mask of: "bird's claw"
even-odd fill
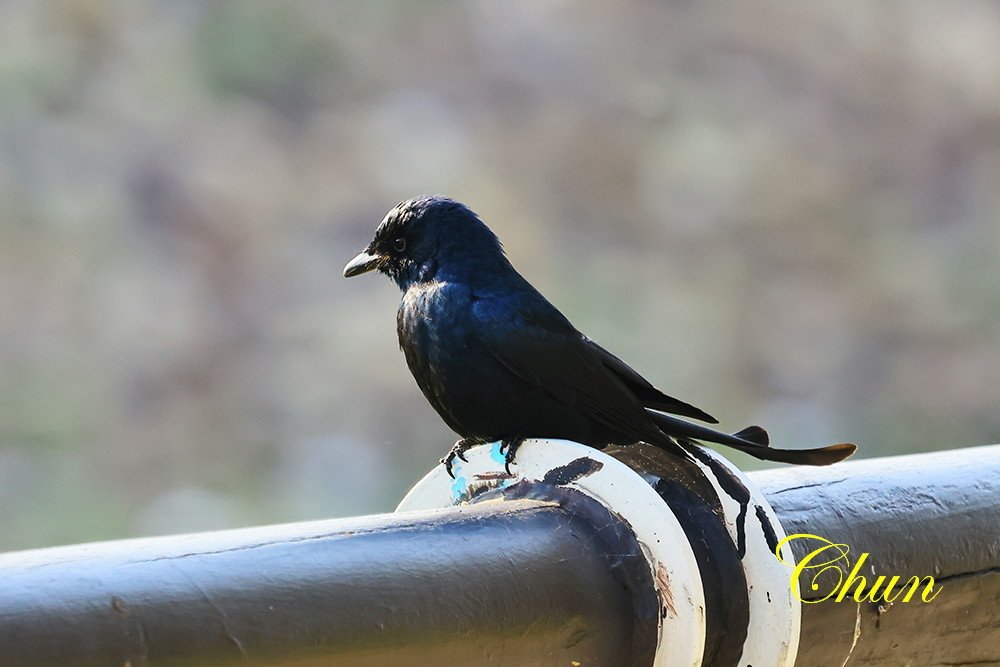
[[[504,466],[506,473],[511,474],[510,466],[514,461],[516,453],[525,440],[524,438],[514,438],[512,439],[506,439],[501,441],[499,450],[504,456]]]
[[[464,462],[469,462],[464,455],[466,451],[477,444],[477,441],[466,439],[457,440],[446,457],[439,459],[440,463],[445,467],[446,471],[451,478],[455,480],[455,475],[453,470],[455,458],[457,458]],[[525,438],[513,438],[511,439],[505,439],[500,441],[499,451],[504,455],[504,468],[507,473],[511,474],[510,466],[514,461],[517,452]]]
[[[463,454],[476,443],[465,439],[459,439],[453,446],[446,457],[439,459],[440,463],[444,465],[449,476],[455,480],[453,469],[454,460],[457,456],[462,462],[469,462]]]

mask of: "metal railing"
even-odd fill
[[[755,665],[889,665],[1000,664],[1000,445],[845,463],[828,468],[792,468],[741,474],[716,455],[702,450],[696,462],[681,462],[645,445],[598,452],[573,443],[528,441],[522,448],[512,476],[506,476],[489,445],[472,450],[453,481],[437,468],[416,486],[395,514],[35,550],[0,555],[0,666],[129,665]],[[771,554],[783,536],[809,533],[850,547],[850,554],[816,577],[819,568],[804,568],[797,584],[805,603],[791,592],[792,561],[820,563],[808,555],[825,543],[800,537],[784,546],[785,565]],[[858,576],[870,587],[879,575],[901,577],[894,600],[856,598]],[[905,603],[899,595],[910,577],[921,578],[920,591]],[[920,601],[929,575],[938,594],[929,602]],[[855,574],[840,603],[834,588]]]

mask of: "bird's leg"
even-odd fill
[[[468,461],[463,454],[469,449],[479,443],[475,439],[464,438],[457,440],[446,457],[439,460],[444,465],[450,477],[455,478],[452,469],[454,460],[456,457],[460,459],[464,462]]]
[[[504,454],[505,469],[508,474],[511,474],[510,466],[514,461],[517,451],[527,438],[515,437],[515,438],[502,439],[500,446],[500,452]]]

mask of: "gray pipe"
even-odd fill
[[[482,502],[450,509],[38,550],[0,555],[0,666],[66,665],[510,665],[651,665],[656,633],[644,601],[652,589],[641,554],[627,527],[599,503],[565,494],[532,501],[484,495]],[[942,591],[932,602],[882,604],[851,601],[804,604],[797,666],[1000,664],[1000,446],[841,463],[830,468],[792,468],[751,473],[750,477],[765,493],[786,533],[813,533],[850,546],[852,559],[868,552],[865,575],[934,576]],[[714,569],[704,571],[708,628],[705,664],[726,664],[739,650],[747,605],[732,593],[741,585],[741,556],[714,521],[710,502],[697,512],[699,480],[676,481],[685,471],[657,450],[642,446],[609,452],[631,465],[666,498],[686,503],[688,535]],[[837,581],[829,572],[809,595],[823,597]],[[792,543],[797,559],[807,555],[809,543]],[[803,577],[799,588],[808,592],[812,577]]]
[[[899,575],[903,583],[911,577],[933,576],[941,592],[930,602],[922,603],[916,594],[909,603],[854,602],[849,595],[841,602],[826,601],[802,606],[802,639],[796,664],[805,667],[853,665],[911,665],[925,667],[937,665],[1000,665],[1000,445],[847,462],[826,468],[788,468],[750,473],[750,477],[763,490],[787,533],[815,533],[831,541],[849,545],[852,564],[863,553],[869,553],[862,572],[870,586],[879,575]],[[831,573],[819,578],[820,589],[810,592],[812,574],[803,573],[799,586],[809,600],[827,596],[839,579]],[[801,559],[815,542],[806,540],[791,543],[796,559]]]
[[[352,665],[570,665],[573,659],[587,665],[626,665],[633,664],[633,602],[607,562],[608,544],[585,519],[551,503],[519,500],[434,511],[66,547],[0,555],[0,666],[13,667],[184,665]],[[646,639],[655,648],[655,624]],[[631,558],[643,560],[637,547]]]

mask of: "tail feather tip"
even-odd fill
[[[733,434],[736,437],[760,446],[766,447],[770,444],[768,432],[763,428],[757,425],[753,425]]]

